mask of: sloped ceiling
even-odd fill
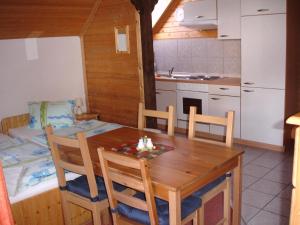
[[[65,36],[75,36],[80,34],[95,4],[98,0],[0,0],[0,39],[26,38],[29,37],[42,37]]]

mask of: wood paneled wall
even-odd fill
[[[140,45],[138,45],[137,37],[138,33],[137,26],[138,15],[134,7],[129,0],[103,0],[100,4],[100,6],[85,33],[83,39],[85,57],[86,77],[86,83],[89,107],[90,111],[99,113],[101,120],[133,126],[137,125],[138,102],[142,100],[141,93],[143,88],[140,76],[139,68],[142,68],[139,64],[138,50]],[[130,36],[130,54],[117,54],[115,49],[114,26],[125,26],[129,24]]]
[[[175,12],[177,8],[182,8],[184,3],[192,1],[193,0],[173,0],[173,1],[159,20],[153,29],[154,39],[163,39],[182,38],[213,37],[217,37],[217,30],[205,30],[201,31],[181,26],[178,24],[180,23],[175,20]]]
[[[0,39],[24,38],[29,37],[75,36],[79,35],[96,0],[66,0],[62,1],[54,0],[0,0]]]

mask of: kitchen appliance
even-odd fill
[[[182,83],[178,83],[177,88],[177,111],[178,127],[186,129],[188,128],[188,122],[189,112],[190,106],[196,106],[197,108],[197,114],[208,114],[208,85],[206,84],[200,84]],[[203,124],[196,126],[196,130],[205,132],[209,132],[209,125]]]

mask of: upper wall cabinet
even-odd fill
[[[286,13],[286,0],[241,0],[241,6],[242,16],[253,15],[269,14],[282,13]]]
[[[184,4],[184,19],[185,21],[189,20],[191,21],[195,20],[197,21],[208,20],[212,20],[217,18],[217,11],[216,0],[198,0],[196,1],[188,2]]]
[[[240,4],[241,6],[240,0],[218,0],[218,38],[221,39],[240,39],[241,37],[241,24],[240,19],[241,13]]]

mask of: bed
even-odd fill
[[[3,135],[1,135],[2,139],[0,143],[0,158],[4,163],[7,176],[11,176],[12,179],[8,178],[7,184],[10,191],[10,201],[12,205],[13,216],[17,225],[48,225],[52,224],[63,225],[63,220],[60,199],[55,171],[50,153],[46,142],[46,138],[43,132],[39,131],[33,132],[27,126],[29,119],[28,113],[23,115],[6,118],[1,121],[1,127]],[[75,133],[79,131],[84,131],[88,137],[120,127],[120,125],[107,123],[100,121],[83,121],[71,128],[58,130],[57,133],[63,136],[75,137]],[[72,204],[72,224],[76,225],[85,224],[91,220],[90,212]],[[103,217],[103,224],[111,224],[109,213],[107,211]],[[71,179],[79,175],[70,173],[66,175]],[[44,168],[38,174],[33,168]],[[9,137],[6,141],[2,141],[9,133],[13,138]],[[45,175],[46,179],[39,180],[40,174]],[[29,183],[29,186],[25,186]]]

